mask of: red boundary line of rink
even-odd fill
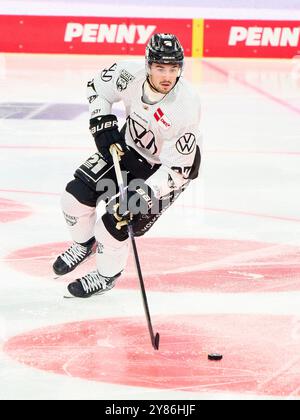
[[[0,194],[1,192],[10,193],[19,193],[24,194],[41,195],[59,196],[62,194],[60,193],[50,192],[34,191],[26,190],[8,189],[0,189]]]
[[[257,213],[241,211],[237,210],[224,209],[210,208],[197,206],[187,205],[187,206],[183,205],[179,207],[186,208],[191,208],[214,212],[220,212],[236,214],[247,216],[266,218],[277,220],[293,222],[300,223],[300,218],[295,218],[279,216],[275,216]],[[26,194],[41,195],[60,196],[62,193],[48,192],[36,191],[22,190],[10,189],[8,190],[4,189],[0,189],[0,193],[4,192],[5,193],[17,193]]]
[[[0,145],[0,149],[16,149],[43,150],[89,150],[91,151],[96,150],[95,148],[86,146],[87,147],[81,146],[76,147],[72,146],[45,146],[25,145],[20,145],[22,146],[14,145]]]
[[[205,153],[217,153],[242,154],[255,154],[262,155],[266,154],[269,155],[291,155],[298,156],[300,155],[300,151],[278,151],[280,150],[274,151],[270,151],[264,150],[258,151],[252,150],[254,151],[248,150],[244,150],[246,151],[240,150],[231,150],[219,149],[221,150],[215,149],[211,149],[209,150],[205,150]]]
[[[300,222],[300,218],[296,218],[279,216],[275,216],[257,213],[252,212],[248,212],[237,210],[223,209],[211,208],[196,206],[195,206],[184,205],[180,207],[187,208],[196,208],[201,209],[207,211],[216,212],[237,214],[240,215],[257,217],[266,218],[277,220],[287,221],[294,222]]]
[[[279,98],[248,82],[235,76],[230,76],[232,79],[241,84],[253,90],[259,94],[276,103],[298,114],[300,114],[300,108],[293,105],[283,99]],[[205,66],[209,67],[215,71],[225,76],[229,76],[229,72],[221,67],[220,67],[205,60],[202,60],[202,62]]]

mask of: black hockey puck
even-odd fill
[[[212,353],[208,354],[208,359],[211,360],[221,360],[223,357],[223,355],[218,353]]]

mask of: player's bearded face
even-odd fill
[[[154,88],[161,93],[167,94],[174,86],[176,82],[177,78],[180,74],[180,68],[178,64],[165,64],[153,63],[151,66],[149,75],[150,81]]]

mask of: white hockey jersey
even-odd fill
[[[98,73],[88,84],[88,90],[87,94],[90,105],[91,118],[113,113],[112,108],[113,103],[123,101],[125,108],[127,120],[125,138],[127,144],[134,149],[151,164],[160,164],[159,169],[145,181],[154,192],[156,197],[160,198],[181,187],[187,182],[196,155],[196,147],[200,142],[200,100],[192,85],[181,77],[173,89],[158,102],[154,104],[149,104],[143,101],[144,84],[146,83],[145,64],[131,61],[123,61],[114,64]]]

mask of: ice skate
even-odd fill
[[[80,264],[84,261],[95,252],[95,239],[93,238],[85,245],[74,242],[66,251],[59,255],[53,265],[53,269],[55,273],[60,276],[67,274],[74,270]]]
[[[76,280],[68,285],[68,290],[71,295],[75,297],[82,298],[86,298],[91,296],[95,294],[101,294],[112,289],[115,285],[116,280],[120,275],[120,273],[112,277],[103,277],[97,270],[89,273],[81,278]]]

